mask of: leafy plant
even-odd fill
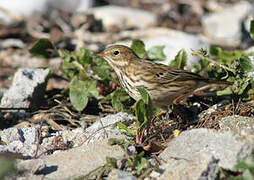
[[[164,54],[163,49],[166,47],[164,46],[154,46],[149,49],[146,51],[145,45],[143,41],[138,39],[133,39],[132,41],[131,48],[135,53],[138,57],[142,59],[145,58],[148,60],[157,61],[164,60],[166,59],[166,55]]]
[[[201,57],[198,63],[192,67],[192,71],[198,73],[202,71],[206,71],[210,78],[215,78],[215,79],[227,81],[232,83],[232,85],[221,91],[217,91],[217,95],[235,95],[239,97],[243,100],[249,100],[254,99],[254,79],[248,73],[253,70],[253,64],[251,63],[250,56],[243,51],[225,51],[218,47],[211,46],[209,51],[202,49],[198,51],[193,51],[193,54]]]
[[[253,40],[254,38],[254,18],[252,21],[251,19],[250,26],[250,36]]]
[[[220,175],[220,179],[238,180],[250,180],[254,179],[254,158],[252,157],[248,157],[248,158],[239,163],[235,166],[235,169],[238,171],[233,173],[231,172],[226,171],[222,169],[221,170]]]
[[[142,88],[137,88],[137,89],[141,95],[142,98],[136,102],[135,107],[135,112],[137,120],[137,125],[136,142],[138,143],[142,143],[142,139],[144,134],[144,132],[148,127],[152,118],[153,114],[154,116],[155,109],[152,104],[152,101],[148,93]]]
[[[35,56],[41,57],[43,58],[49,58],[53,51],[56,51],[56,49],[52,42],[50,40],[43,38],[39,40],[29,51],[29,52]]]
[[[98,86],[100,81],[107,82],[109,87],[114,82],[113,73],[112,69],[106,62],[95,56],[94,56],[92,52],[83,48],[81,48],[79,53],[65,51],[60,49],[57,51],[59,56],[62,58],[62,63],[60,69],[65,76],[66,76],[70,83],[69,90],[69,96],[72,104],[74,108],[78,111],[82,111],[87,105],[89,98],[93,97],[98,99],[99,93]],[[47,39],[41,39],[29,50],[32,55],[46,58],[49,56],[48,52],[51,51],[56,50],[55,46]]]
[[[137,176],[141,179],[143,178],[152,171],[154,167],[151,165],[149,161],[145,158],[145,154],[144,151],[141,152],[137,154],[135,153],[130,153],[128,149],[128,147],[132,145],[131,143],[122,139],[112,138],[107,142],[111,145],[118,145],[122,148],[125,153],[127,157],[126,162],[125,160],[124,167],[125,169],[129,169],[132,173],[133,175]]]
[[[237,164],[235,168],[238,170],[242,171],[243,172],[241,176],[240,177],[232,178],[232,180],[250,180],[254,179],[254,158],[252,157],[250,157],[246,159],[238,164]]]
[[[184,68],[187,64],[187,54],[185,50],[183,49],[181,49],[177,54],[174,59],[175,60],[172,60],[169,64],[170,67],[174,67],[180,69],[184,69]]]
[[[115,110],[119,112],[122,111],[128,111],[131,106],[133,103],[133,102],[132,98],[128,95],[126,91],[121,89],[117,89],[111,93],[101,100],[100,103],[106,103],[111,102],[112,106]]]

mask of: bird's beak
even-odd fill
[[[100,54],[96,54],[96,56],[105,57],[107,55],[102,53]]]

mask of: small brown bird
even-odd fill
[[[152,100],[154,105],[164,110],[167,110],[168,106],[193,93],[197,89],[206,85],[210,83],[222,83],[227,84],[227,82],[218,81],[200,76],[199,74],[193,73],[188,71],[175,68],[145,60],[139,58],[129,47],[121,45],[114,45],[107,48],[102,53],[96,55],[103,57],[112,67],[116,73],[119,79],[120,83],[130,96],[136,100],[142,98],[136,88],[141,87],[145,89],[149,94]]]

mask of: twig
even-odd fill
[[[235,74],[235,70],[233,69],[231,69],[223,64],[224,63],[217,62],[212,59],[208,57],[206,57],[201,53],[199,52],[201,51],[196,51],[192,50],[192,54],[195,55],[199,56],[199,57],[203,58],[211,63],[213,63],[213,64],[218,66],[224,69],[226,69],[226,70],[231,72]]]
[[[42,128],[43,121],[40,122],[40,128],[39,126],[38,132],[39,134],[37,143],[36,148],[35,154],[34,157],[36,160],[38,157],[38,152],[40,143],[42,136],[42,130],[41,132]]]

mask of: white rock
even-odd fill
[[[119,113],[111,115],[109,115],[97,121],[89,127],[86,130],[85,134],[87,135],[88,139],[86,143],[90,143],[95,141],[107,138],[109,138],[117,136],[120,138],[121,138],[125,137],[121,134],[116,126],[116,123],[119,122],[127,122],[132,123],[136,118],[132,115],[122,112]]]
[[[254,144],[249,142],[243,138],[239,138],[239,136],[230,131],[223,132],[219,132],[215,130],[209,129],[202,128],[198,129],[194,129],[185,131],[176,138],[169,142],[168,147],[158,156],[169,163],[173,160],[172,157],[192,161],[198,163],[204,158],[211,156],[218,160],[217,163],[221,168],[227,169],[234,170],[234,166],[248,157],[253,155],[252,153],[254,149]]]
[[[207,15],[202,18],[202,24],[204,28],[205,35],[208,37],[214,42],[224,45],[237,45],[240,43],[241,37],[241,25],[242,21],[245,17],[247,15],[251,12],[252,8],[252,6],[249,2],[245,1],[240,1],[240,2],[228,7],[223,10],[225,11],[209,14]]]
[[[1,100],[1,107],[32,108],[36,108],[39,104],[43,98],[46,86],[49,73],[49,69],[35,69],[23,68],[25,69],[20,69],[15,73],[12,85],[8,91],[4,94]]]
[[[112,26],[117,26],[145,28],[151,25],[155,25],[156,23],[156,18],[155,14],[143,10],[125,7],[115,6],[112,5],[108,6],[98,7],[91,9],[91,13],[93,13],[95,17],[95,18],[100,19],[102,20],[103,24],[106,28],[106,29],[111,27]]]
[[[199,58],[195,56],[191,55],[191,50],[199,50],[200,48],[204,48],[204,49],[209,47],[209,44],[199,36],[170,29],[164,28],[147,28],[145,29],[133,31],[125,31],[121,33],[120,32],[120,36],[124,38],[126,37],[137,38],[143,40],[145,44],[147,49],[151,48],[152,46],[163,45],[165,46],[164,51],[164,52],[166,56],[166,61],[160,63],[162,63],[168,65],[169,62],[174,59],[177,54],[181,49],[185,49],[188,55],[188,65],[190,65],[196,62]],[[125,42],[119,42],[116,44],[121,44],[129,46],[131,45],[131,41]]]
[[[45,175],[44,179],[58,179],[56,180],[72,179],[83,176],[87,174],[97,168],[103,166],[106,162],[106,157],[112,157],[118,159],[122,157],[124,153],[119,146],[111,146],[107,144],[107,139],[95,142],[88,145],[83,145],[79,147],[47,156],[40,158],[46,163],[46,168],[40,172]]]
[[[17,0],[1,0],[0,3],[0,8],[2,8],[13,15],[17,15],[28,16],[32,14],[34,12],[45,12],[54,9],[60,9],[66,11],[74,12],[78,10],[79,11],[87,11],[93,4],[93,0],[71,0],[73,1],[65,0],[53,0],[55,1],[49,0],[23,0],[25,1]],[[10,23],[11,21],[10,17],[5,13],[4,14],[1,10],[0,15],[0,20],[2,20],[6,23]]]
[[[7,151],[15,153],[20,153],[24,156],[30,156],[30,157],[34,155],[37,148],[38,137],[38,133],[37,128],[33,127],[28,127],[30,128],[9,128],[2,131],[0,131],[0,138],[4,143],[5,141],[6,145],[0,145],[0,152],[5,152]],[[38,152],[40,153],[43,151],[41,146],[39,146]]]

